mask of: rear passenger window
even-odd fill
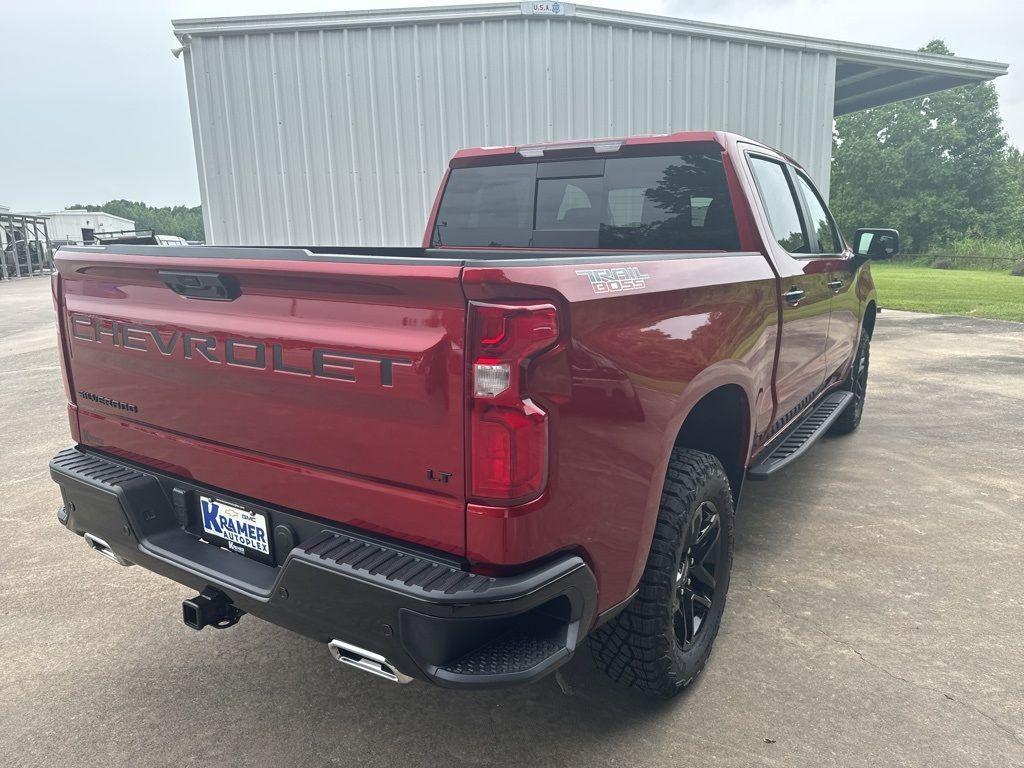
[[[796,254],[805,254],[810,252],[810,247],[804,231],[797,203],[783,167],[780,163],[760,157],[750,157],[750,164],[773,234],[778,242],[786,251]]]
[[[815,249],[816,253],[835,254],[841,251],[835,229],[830,216],[813,187],[800,173],[796,174],[797,185],[803,198],[810,217],[809,228],[814,232],[817,245]]]

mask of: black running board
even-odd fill
[[[751,479],[765,479],[783,469],[799,458],[827,431],[853,399],[853,393],[846,391],[837,391],[826,396],[795,426],[788,431],[775,446],[767,449],[747,471],[747,476]]]

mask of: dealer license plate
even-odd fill
[[[203,532],[224,542],[228,549],[242,554],[269,557],[271,552],[265,515],[233,506],[222,501],[206,496],[200,496],[200,514]]]

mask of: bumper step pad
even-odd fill
[[[443,670],[453,675],[462,676],[486,676],[515,674],[527,671],[542,664],[565,650],[564,631],[551,632],[545,635],[537,636],[530,634],[521,627],[499,637],[455,661],[444,666]]]
[[[366,575],[378,577],[388,582],[394,582],[429,593],[452,595],[459,593],[482,594],[497,583],[497,579],[476,574],[417,555],[342,534],[324,531],[311,539],[300,544],[300,548],[307,554]]]
[[[111,492],[116,492],[120,487],[133,482],[146,481],[146,476],[135,469],[114,463],[98,455],[83,453],[71,447],[60,452],[50,462],[51,470],[55,470],[83,482],[100,487]]]

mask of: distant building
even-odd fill
[[[10,211],[10,207],[4,203],[0,203],[0,213],[6,213]]]
[[[692,130],[731,130],[786,152],[803,164],[827,197],[834,117],[1007,74],[1005,64],[555,2],[505,2],[456,6],[177,20],[173,26],[183,49],[207,243],[263,245],[273,244],[416,245],[451,156],[460,147],[508,145]],[[843,33],[874,35],[875,29],[848,27]]]
[[[134,221],[108,213],[75,209],[69,210],[31,214],[47,218],[47,231],[50,242],[54,247],[64,244],[92,242],[94,233],[136,229]]]

